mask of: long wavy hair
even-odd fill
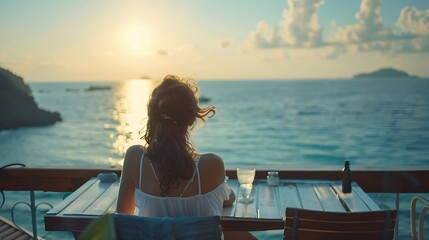
[[[163,80],[161,84],[154,89],[150,98],[148,105],[148,119],[146,127],[146,131],[143,137],[146,142],[147,155],[151,160],[157,170],[161,175],[159,179],[161,192],[161,196],[168,196],[170,188],[177,188],[180,179],[189,180],[192,176],[195,168],[194,161],[197,155],[190,141],[189,131],[193,129],[198,118],[205,124],[207,118],[214,116],[215,112],[215,108],[212,104],[201,109],[198,104],[198,89],[193,79],[182,79],[173,75],[167,75]]]

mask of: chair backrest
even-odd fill
[[[346,213],[336,212],[319,211],[294,208],[287,208],[285,213],[286,217],[285,221],[284,238],[288,240],[311,239],[328,239],[332,240],[353,239],[378,240],[382,239],[387,240],[393,239],[397,213],[396,210],[388,210],[361,212],[344,212]]]
[[[221,239],[222,231],[220,225],[220,217],[218,216],[178,217],[180,218],[158,217],[142,217],[124,214],[113,214],[114,223],[116,234],[118,240],[159,239],[169,240],[170,239],[201,239],[216,240]]]
[[[414,196],[411,202],[410,209],[410,222],[411,234],[412,240],[424,240],[424,224],[425,216],[427,212],[429,209],[429,200],[422,196]],[[416,212],[416,208],[417,202],[421,202],[421,209],[418,224],[418,233],[417,235],[415,223]]]

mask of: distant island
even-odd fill
[[[380,69],[370,73],[362,73],[354,75],[353,78],[418,78],[418,76],[409,75],[407,72],[400,70],[399,70],[392,68],[382,68]]]
[[[20,77],[8,70],[0,67],[0,130],[11,129],[28,126],[38,126],[49,125],[62,120],[61,115],[57,112],[52,112],[40,109],[35,101],[30,88],[24,83],[23,78]]]
[[[107,90],[111,90],[111,86],[101,86],[93,85],[95,86],[90,86],[85,90],[88,91],[94,91]]]

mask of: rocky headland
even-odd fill
[[[61,115],[57,112],[52,112],[39,108],[32,95],[30,87],[26,84],[24,82],[23,78],[6,69],[0,67],[0,130],[13,129],[21,127],[50,125],[62,120]]]

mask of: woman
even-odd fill
[[[165,77],[161,84],[153,90],[148,106],[148,119],[144,138],[146,142],[146,147],[136,145],[129,148],[126,153],[125,157],[117,205],[117,212],[131,214],[135,213],[140,216],[167,217],[221,215],[223,206],[230,206],[235,200],[235,194],[227,184],[223,161],[219,156],[210,153],[204,154],[198,154],[191,144],[189,132],[195,125],[197,118],[205,122],[206,118],[215,115],[215,107],[211,105],[205,108],[199,108],[196,96],[198,92],[196,86],[177,77],[169,75]]]

